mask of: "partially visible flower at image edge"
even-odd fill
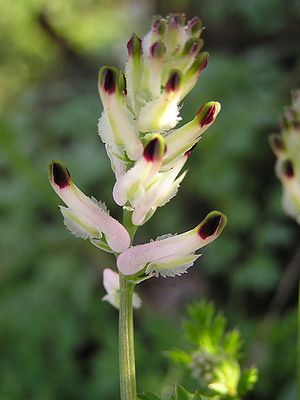
[[[275,168],[276,174],[281,181],[283,190],[282,201],[283,208],[286,213],[293,218],[300,224],[300,89],[292,91],[292,105],[286,108],[281,121],[281,133],[275,133],[270,136],[270,144],[277,159]]]

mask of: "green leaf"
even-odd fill
[[[191,398],[191,394],[188,393],[182,386],[178,385],[176,385],[175,392],[175,399],[178,400],[190,400]]]
[[[161,397],[156,394],[152,392],[144,392],[139,394],[138,395],[138,400],[162,400]]]
[[[168,351],[166,354],[171,361],[177,364],[187,365],[190,361],[191,360],[191,356],[190,354],[179,349],[173,349],[175,350]]]
[[[242,371],[241,376],[239,381],[238,390],[239,395],[242,396],[247,392],[253,388],[258,379],[258,371],[255,367],[248,369]]]
[[[178,384],[177,383],[175,390],[175,396],[169,400],[203,400],[205,399],[200,393],[196,392],[197,393],[192,393],[188,392],[185,388]]]

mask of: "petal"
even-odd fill
[[[119,222],[113,218],[102,208],[91,199],[89,198],[74,185],[67,169],[59,163],[53,161],[49,167],[49,176],[50,182],[54,190],[69,208],[80,212],[86,216],[95,226],[99,231],[104,233],[108,244],[114,252],[120,252],[125,250],[130,245],[130,238],[128,233],[124,227]]]
[[[125,97],[121,92],[125,91],[118,86],[121,74],[114,68],[108,67],[102,67],[99,72],[99,79],[98,84],[99,92],[105,112],[105,118],[108,119],[100,124],[100,130],[103,126],[103,132],[99,132],[105,142],[119,150],[121,153],[124,149],[131,160],[135,160],[139,158],[143,150],[142,144],[139,138],[139,134],[135,126],[134,118],[128,109],[125,103]],[[107,124],[109,124],[111,131],[107,130]],[[108,139],[109,134],[113,135],[112,139]]]
[[[138,309],[140,308],[142,304],[142,300],[141,299],[138,295],[137,293],[133,293],[133,298],[132,300],[133,308]]]
[[[128,84],[127,83],[128,96],[131,106],[131,107],[135,114],[139,111],[139,105],[137,102],[137,97],[140,87],[140,82],[142,67],[142,48],[141,39],[134,34],[130,39],[127,44],[128,56],[129,56],[127,65],[126,63],[125,73]]]
[[[107,144],[105,145],[107,154],[111,162],[111,166],[113,171],[114,172],[117,179],[118,179],[118,177],[125,173],[127,165],[126,159],[125,161],[124,158],[120,157],[119,154],[115,153],[113,149],[108,146]]]
[[[148,55],[144,62],[143,72],[141,80],[142,97],[148,99],[154,99],[159,97],[161,93],[162,80],[163,58],[166,52],[166,47],[162,41],[157,41],[151,45]]]
[[[164,164],[168,164],[183,154],[192,147],[198,142],[202,134],[212,125],[217,116],[220,111],[221,107],[220,103],[213,101],[214,102],[209,102],[203,105],[198,112],[197,116],[190,122],[183,126],[177,129],[172,131],[165,137],[167,149],[166,153],[164,157]]]
[[[221,212],[213,211],[206,216],[206,217],[198,226],[191,230],[182,234],[165,239],[136,246],[130,248],[121,253],[117,260],[117,267],[124,275],[131,275],[136,273],[143,269],[148,263],[155,263],[158,259],[177,255],[181,257],[193,253],[197,250],[208,244],[217,238],[225,226],[227,219]]]
[[[208,61],[208,53],[206,52],[201,52],[197,58],[191,66],[184,75],[183,84],[183,89],[181,95],[181,99],[185,97],[193,88],[197,82],[198,79],[201,72],[206,68]]]
[[[108,268],[105,268],[103,271],[103,285],[108,294],[113,292],[119,290],[119,274]]]
[[[77,237],[85,239],[99,238],[103,235],[94,224],[85,214],[80,211],[60,206],[60,211],[62,212],[64,219],[64,223],[69,231]]]
[[[184,273],[186,273],[188,268],[192,266],[197,259],[202,255],[200,254],[187,254],[189,255],[178,256],[178,255],[162,258],[148,265],[146,270],[146,274],[154,274],[157,278],[160,274],[163,277],[172,277],[179,276]]]
[[[120,300],[119,287],[119,274],[108,268],[106,268],[103,272],[103,285],[107,293],[107,294],[101,299],[108,302],[116,308],[119,309]],[[142,303],[140,297],[135,293],[133,293],[133,298],[132,300],[134,309],[135,308],[140,308]]]

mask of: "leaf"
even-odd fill
[[[258,379],[258,370],[254,367],[242,371],[238,387],[238,392],[240,396],[242,396],[247,392],[253,388]]]
[[[138,395],[138,400],[162,400],[161,397],[156,394],[152,392],[144,392],[139,394]]]
[[[175,400],[203,400],[205,399],[201,394],[197,392],[193,393],[188,392],[185,388],[178,384],[177,383],[175,390],[175,396],[172,398],[170,399]]]
[[[189,364],[189,363],[191,359],[191,355],[179,349],[173,349],[175,350],[168,351],[166,354],[171,361],[177,364],[181,364],[185,365]]]
[[[190,400],[191,398],[191,394],[188,393],[182,386],[178,385],[176,385],[175,392],[175,399],[178,400]]]

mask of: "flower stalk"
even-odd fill
[[[132,302],[135,284],[131,281],[126,276],[119,272],[120,287],[119,324],[119,365],[120,387],[120,396],[121,400],[136,400],[136,385],[135,364],[134,341],[133,314],[133,302]]]

